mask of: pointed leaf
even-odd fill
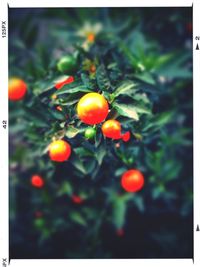
[[[139,114],[152,114],[151,110],[147,107],[143,107],[143,106],[136,105],[135,107],[135,111]]]
[[[70,183],[66,181],[66,182],[63,183],[60,188],[58,192],[57,190],[57,195],[60,196],[65,195],[63,194],[71,195],[73,191],[72,187]]]
[[[126,205],[126,201],[122,200],[124,199],[116,198],[115,202],[113,204],[113,223],[116,227],[117,228],[119,229],[123,227],[125,221],[126,209],[127,208]]]
[[[66,131],[65,135],[69,138],[73,138],[79,133],[79,129],[78,129],[73,126],[68,126],[66,130]]]
[[[80,225],[85,226],[87,225],[87,223],[85,219],[83,217],[79,212],[71,212],[69,215],[71,220]]]
[[[75,168],[83,174],[86,175],[87,173],[87,172],[84,166],[82,161],[75,155],[74,154],[71,158],[71,161],[70,161]]]
[[[98,147],[100,148],[98,149],[96,154],[95,155],[99,166],[100,165],[101,165],[103,161],[103,159],[106,154],[106,150],[104,146],[102,145]]]
[[[137,121],[139,120],[139,117],[135,107],[130,105],[120,104],[116,103],[112,106],[116,109],[120,115],[131,118]]]
[[[128,94],[127,95],[131,94],[136,87],[136,83],[135,83],[131,81],[127,81],[125,82],[118,87],[114,93],[115,98],[116,97],[120,95],[124,95]]]
[[[97,69],[96,71],[97,83],[99,87],[100,90],[105,91],[103,90],[107,90],[109,89],[111,85],[110,86],[110,82],[107,75],[104,65],[100,65]]]
[[[56,91],[55,93],[56,95],[69,94],[73,94],[79,92],[89,92],[92,90],[88,88],[79,81],[76,82],[72,82],[74,83],[67,84],[62,87],[62,89]]]
[[[139,74],[135,74],[133,75],[135,78],[144,82],[151,85],[155,85],[156,83],[153,77],[150,73],[146,72]]]

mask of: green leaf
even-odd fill
[[[191,61],[191,55],[187,53],[184,52],[186,51],[182,51],[180,52],[172,53],[168,55],[163,56],[163,60],[161,60],[161,62],[158,61],[159,64],[155,66],[154,70],[156,74],[161,75],[170,79],[178,78],[187,79],[192,77],[192,73],[189,67],[187,67],[187,63]]]
[[[124,82],[116,89],[114,93],[113,93],[115,97],[116,97],[120,95],[130,95],[132,92],[133,94],[133,92],[137,85],[135,85],[137,84],[131,81],[126,81]]]
[[[70,101],[64,102],[63,101],[62,106],[71,106],[77,103],[80,99],[80,97],[76,97],[78,98]]]
[[[74,152],[80,157],[84,157],[91,156],[89,157],[93,156],[93,153],[87,149],[83,147],[76,147],[78,148],[74,148]]]
[[[115,172],[115,174],[114,172],[115,176],[121,176],[127,169],[124,167],[120,167],[122,168],[118,168]]]
[[[34,121],[35,125],[37,125],[39,127],[48,127],[49,125],[49,124],[44,115],[45,114],[41,114],[41,112],[37,110],[33,109],[35,108],[30,108],[26,106],[27,107],[24,107],[25,112],[25,116],[27,116],[29,121]]]
[[[138,60],[129,48],[124,42],[120,40],[119,45],[122,52],[126,56],[133,68],[139,69],[138,68]]]
[[[113,204],[113,212],[112,214],[113,218],[113,222],[116,227],[117,228],[119,229],[123,227],[125,221],[126,209],[127,209],[126,205],[126,201],[125,201],[121,198],[116,198],[115,202]]]
[[[154,117],[154,120],[155,124],[159,125],[160,126],[161,126],[171,121],[172,117],[173,117],[174,113],[173,111],[166,111],[168,112],[164,112],[159,114]]]
[[[82,216],[79,212],[73,211],[71,212],[70,212],[69,216],[72,221],[80,225],[85,226],[87,225],[87,223],[83,216]]]
[[[103,161],[103,157],[104,158],[106,154],[106,150],[104,146],[102,145],[104,144],[100,145],[96,153],[95,154],[96,159],[99,165],[101,165]]]
[[[164,182],[168,182],[175,179],[179,178],[179,173],[182,167],[182,164],[181,166],[180,162],[172,160],[168,160],[167,162],[166,160],[164,167],[163,165],[163,170],[164,178],[163,176]]]
[[[87,173],[87,172],[84,166],[82,161],[80,160],[78,156],[74,155],[71,157],[71,161],[70,161],[73,166],[79,171],[83,174],[86,175]]]
[[[152,198],[155,199],[159,198],[160,197],[164,197],[165,192],[165,188],[163,184],[161,184],[159,185],[154,187],[152,191]]]
[[[113,107],[117,110],[120,115],[131,118],[137,121],[139,120],[139,117],[135,107],[130,105],[120,104],[119,104],[115,102],[113,105]]]
[[[45,220],[42,218],[36,218],[34,221],[34,223],[35,227],[40,229],[44,227],[45,225]]]
[[[174,117],[174,112],[172,111],[166,111],[168,112],[164,112],[156,115],[150,119],[148,123],[143,129],[143,131],[154,130],[160,129],[161,127],[172,121],[173,115]]]
[[[66,75],[63,75],[56,77],[53,81],[54,84],[56,85],[56,84],[64,81],[70,77],[71,76]]]
[[[139,210],[139,211],[144,212],[145,208],[144,201],[143,197],[136,195],[134,195],[133,198],[132,197],[134,203]]]
[[[148,97],[145,93],[140,93],[142,94],[138,93],[133,95],[132,94],[132,98],[137,101],[139,102],[143,102],[145,104],[150,104],[151,103]]]
[[[155,85],[156,83],[152,75],[148,72],[144,72],[140,74],[135,74],[132,76],[139,80],[146,83],[151,85]]]
[[[94,159],[90,159],[92,160],[88,160],[84,162],[85,169],[87,170],[87,174],[90,174],[94,172],[96,167],[96,163]]]
[[[71,184],[67,181],[63,182],[63,183],[60,188],[57,192],[57,195],[60,196],[64,195],[65,194],[70,195],[74,192],[73,191]]]
[[[93,84],[88,75],[84,73],[82,73],[81,76],[81,78],[85,87],[88,88],[92,90],[93,88]]]
[[[135,107],[135,111],[139,114],[152,114],[151,109],[147,107],[136,105]]]
[[[158,56],[156,61],[155,64],[154,69],[157,69],[158,70],[161,66],[166,64],[172,60],[173,60],[175,56],[174,53],[167,53],[169,54],[160,55],[159,58]]]
[[[63,87],[55,92],[56,95],[69,94],[73,94],[79,92],[91,92],[92,90],[88,88],[80,82],[72,82],[74,83],[64,85]]]
[[[64,120],[65,119],[65,115],[61,112],[56,110],[49,110],[51,114],[55,119],[60,120]]]
[[[38,94],[40,98],[46,96],[48,96],[54,93],[55,93],[55,95],[58,90],[55,89],[55,84],[64,80],[68,78],[70,76],[64,75],[60,76],[53,77],[45,80],[44,80],[36,82],[34,86],[34,92],[39,92]],[[61,90],[60,88],[59,90]]]
[[[73,138],[79,133],[79,129],[78,129],[73,126],[68,126],[66,130],[65,135],[69,138]]]
[[[107,91],[110,87],[111,85],[106,72],[104,65],[100,65],[97,69],[96,71],[97,83],[99,87],[100,90],[105,91],[103,90]]]

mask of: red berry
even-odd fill
[[[64,85],[69,84],[73,82],[74,82],[74,77],[73,76],[69,76],[68,78],[63,81],[57,83],[55,86],[56,89],[61,89]]]
[[[44,214],[40,211],[36,211],[35,213],[35,217],[38,218],[42,217],[43,215]]]
[[[33,175],[31,178],[31,182],[32,186],[39,188],[42,188],[44,185],[44,181],[42,177],[38,175]]]
[[[116,232],[117,236],[121,237],[124,236],[124,229],[122,228],[119,229],[118,228]]]
[[[128,142],[130,140],[131,134],[130,136],[130,131],[127,131],[126,133],[122,135],[122,139],[124,142]]]
[[[188,32],[192,32],[193,26],[191,22],[187,23],[186,27],[188,31]]]
[[[72,197],[71,197],[73,202],[77,204],[81,204],[83,201],[84,200],[80,197],[76,195],[72,195]]]
[[[135,192],[141,190],[144,185],[144,179],[143,175],[140,171],[135,169],[133,169],[126,171],[122,176],[121,181],[121,185],[125,191],[130,192]]]

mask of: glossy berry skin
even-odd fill
[[[77,67],[77,62],[75,58],[71,55],[66,55],[68,56],[65,56],[60,59],[57,64],[57,68],[60,72],[70,74],[74,73]]]
[[[128,131],[122,135],[122,139],[124,142],[128,142],[130,140],[131,134],[130,136],[130,131]]]
[[[104,121],[108,114],[109,107],[107,101],[104,97],[104,96],[98,93],[89,93],[85,95],[79,100],[77,107],[77,113],[80,120],[86,124],[93,125],[100,123],[103,121]]]
[[[9,100],[14,101],[18,101],[24,98],[24,97],[27,92],[27,84],[22,80],[18,78],[11,78],[10,80],[9,78],[9,83],[8,94]]]
[[[116,120],[108,120],[104,122],[101,129],[102,129],[102,132],[105,137],[113,139],[120,139],[121,137],[121,126],[120,122],[119,122]]]
[[[73,82],[74,82],[74,77],[73,76],[69,76],[68,78],[62,81],[57,83],[55,86],[55,87],[57,90],[61,89],[64,85],[69,84]]]
[[[71,154],[71,146],[66,141],[62,140],[57,140],[52,142],[49,147],[49,156],[52,161],[61,162],[67,161]]]
[[[132,169],[127,171],[122,175],[121,181],[121,185],[125,191],[130,192],[136,192],[142,189],[144,185],[144,177],[142,173],[138,170],[136,169]]]
[[[44,181],[42,177],[38,175],[33,175],[31,178],[31,182],[32,186],[36,187],[37,188],[42,188],[44,185]]]
[[[96,130],[94,128],[90,127],[86,129],[84,135],[86,139],[93,139],[94,138],[96,134]]]

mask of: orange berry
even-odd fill
[[[107,101],[104,97],[104,96],[98,93],[87,93],[89,94],[85,94],[79,101],[77,107],[77,113],[80,120],[87,124],[92,125],[100,123],[107,117],[109,108],[108,105]]]
[[[22,80],[18,78],[13,78],[9,79],[9,85],[8,92],[9,100],[13,101],[17,101],[23,99],[27,91],[27,84]]]
[[[110,120],[108,120],[104,122],[101,129],[102,129],[102,132],[105,137],[115,139],[120,139],[121,137],[121,125],[119,121],[112,119]]]
[[[68,160],[71,154],[71,147],[68,142],[67,142],[63,140],[57,140],[52,142],[49,147],[49,156],[52,161],[61,162]]]

